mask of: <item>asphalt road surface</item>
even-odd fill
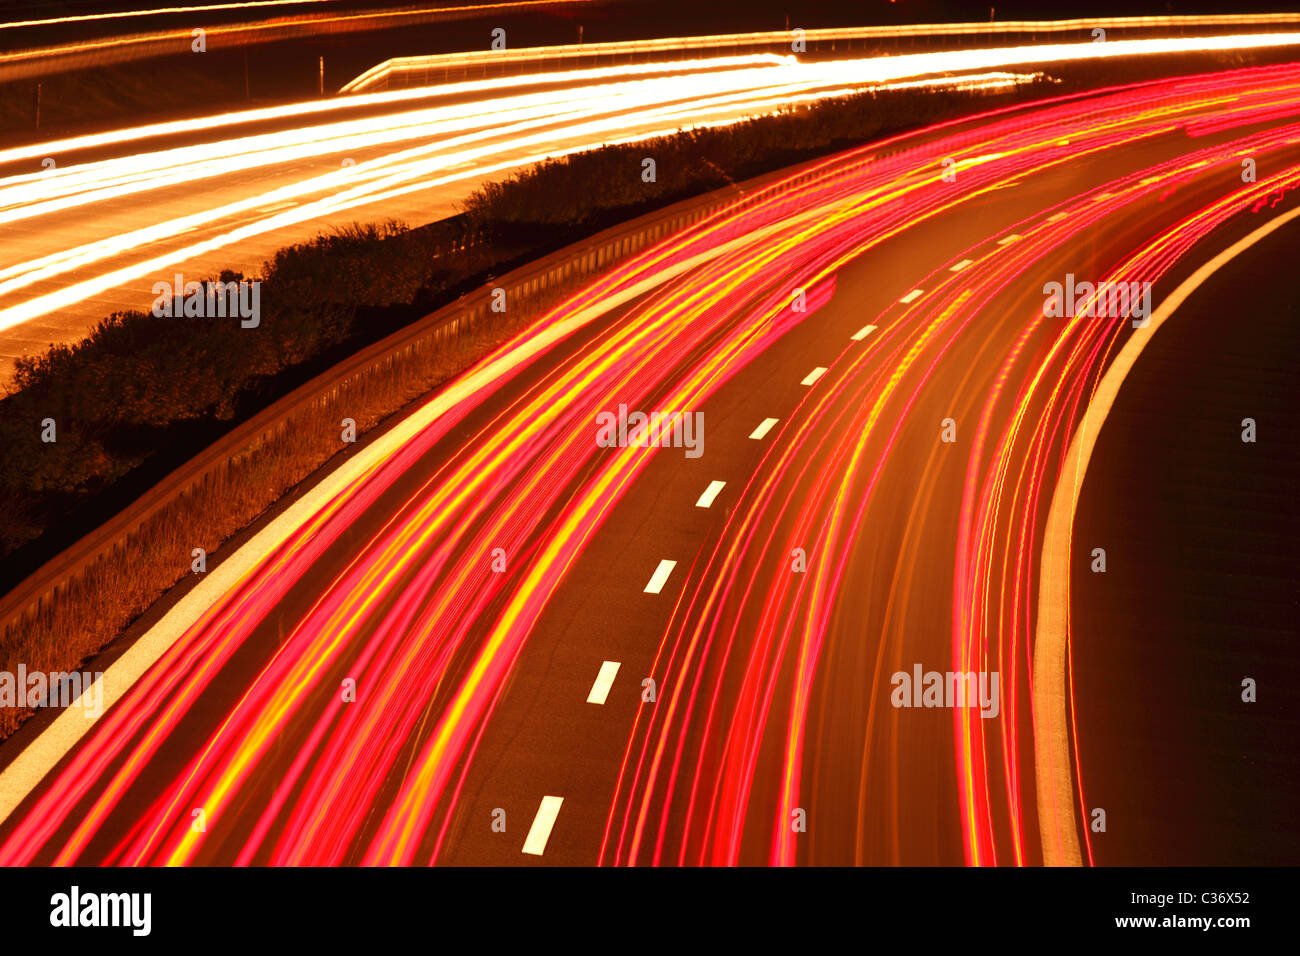
[[[936,864],[1032,862],[1087,851],[1084,807],[1050,798],[1080,785],[1041,758],[1084,732],[1045,718],[1050,701],[1071,689],[1068,670],[1031,681],[1043,519],[1063,474],[1060,464],[1108,363],[1150,313],[1138,294],[1123,315],[1096,316],[1097,302],[1081,292],[1054,312],[1047,283],[1150,282],[1150,306],[1240,235],[1288,211],[1300,168],[1300,69],[1268,68],[1178,80],[1000,113],[950,138],[934,134],[838,156],[800,188],[771,187],[607,274],[319,479],[138,630],[158,660],[129,687],[109,666],[103,684],[113,703],[93,722],[70,709],[7,742],[0,794],[14,806],[0,827],[3,863]],[[597,424],[621,408],[697,415],[657,446],[601,447]],[[899,694],[900,674],[997,674],[996,692],[977,706],[929,706],[922,692]],[[1074,603],[1075,635],[1095,624],[1089,604]],[[1214,816],[1194,817],[1212,838]]]

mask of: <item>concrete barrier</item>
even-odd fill
[[[513,309],[549,307],[579,284],[733,203],[743,194],[785,178],[792,187],[803,180],[800,170],[820,160],[687,200],[609,229],[517,269],[362,350],[303,385],[237,427],[163,479],[124,510],[50,560],[0,599],[0,637],[21,631],[40,615],[47,603],[66,595],[75,581],[103,560],[129,563],[143,546],[141,533],[147,524],[182,498],[220,481],[224,472],[287,433],[319,407],[370,378],[399,379],[405,365],[416,365],[433,349],[441,348],[451,340],[490,325],[497,314],[490,311],[493,288],[503,288]],[[188,563],[178,560],[176,582],[186,574]],[[206,528],[193,528],[195,541],[207,538]]]

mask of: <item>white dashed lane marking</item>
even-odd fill
[[[644,593],[657,594],[661,592],[663,587],[676,565],[676,561],[664,559],[660,562],[649,582],[644,589]]]
[[[770,430],[778,423],[778,419],[774,418],[765,418],[755,429],[749,436],[749,438],[759,440],[765,437]]]
[[[800,384],[806,386],[810,386],[820,379],[828,369],[824,367],[816,367],[806,376],[802,379]]]
[[[725,486],[726,482],[718,480],[712,480],[696,502],[696,507],[705,508],[709,508]]]
[[[877,328],[875,325],[867,325],[851,336],[851,340],[856,341],[860,341]]]
[[[563,801],[562,797],[548,795],[543,797],[524,844],[522,852],[526,854],[541,856],[543,853]]]
[[[587,698],[587,702],[602,705],[606,702],[610,690],[620,667],[620,662],[604,661],[601,666]]]

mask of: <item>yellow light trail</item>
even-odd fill
[[[0,296],[13,296],[32,285],[118,258],[159,242],[173,241],[166,252],[82,278],[62,288],[0,307],[0,329],[8,329],[176,263],[275,229],[589,148],[592,144],[632,141],[675,132],[678,128],[733,122],[755,114],[850,93],[859,87],[860,61],[811,64],[766,55],[753,67],[750,58],[728,59],[717,70],[593,85],[578,89],[523,94],[482,103],[465,103],[228,140],[216,146],[185,146],[0,180],[0,223],[70,211],[91,204],[241,172],[294,159],[380,148],[404,140],[434,137],[434,141],[322,173],[314,171],[295,182],[237,200],[0,267]],[[206,238],[185,242],[186,233],[226,221],[291,201],[299,204]],[[955,85],[1009,85],[1017,79],[1005,73],[961,78]]]

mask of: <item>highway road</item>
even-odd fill
[[[154,282],[181,273],[188,282],[214,276],[227,267],[255,275],[278,248],[354,222],[397,219],[415,226],[452,215],[474,186],[540,160],[607,143],[632,141],[695,126],[715,125],[869,87],[888,88],[892,77],[913,75],[915,68],[859,60],[801,64],[792,56],[756,54],[657,64],[607,65],[336,98],[137,127],[0,150],[0,358],[7,362],[54,342],[75,341],[113,310],[150,307]],[[960,80],[911,77],[911,83],[978,88],[1011,86],[1019,74],[979,70]]]
[[[1128,343],[1148,336],[1163,296],[1238,237],[1291,209],[1300,171],[1300,68],[1283,66],[1191,77],[996,112],[950,136],[935,128],[826,160],[821,175],[792,189],[775,184],[602,276],[318,479],[158,615],[103,678],[109,709],[92,722],[74,708],[0,747],[0,863],[712,864],[987,864],[1087,861],[1067,666],[1045,667],[1053,641],[1068,662],[1071,609],[1045,616],[1037,603],[1047,512],[1081,475],[1061,466],[1111,361]],[[980,707],[900,706],[897,675],[917,671],[998,675],[997,692]],[[620,408],[694,415],[676,444],[601,446],[597,424]],[[1102,315],[1083,282],[1151,283],[1119,314]],[[1076,290],[1056,314],[1049,283]]]
[[[114,310],[150,308],[159,281],[200,281],[228,268],[253,276],[278,248],[354,222],[397,219],[414,226],[447,217],[477,184],[545,159],[607,143],[630,142],[692,126],[720,124],[858,90],[921,85],[1005,89],[1049,64],[1181,51],[1283,47],[1300,42],[1300,34],[1277,32],[1028,45],[826,60],[762,53],[569,69],[341,97],[121,129],[0,149],[0,376],[7,378],[14,360],[55,343],[75,342]]]

